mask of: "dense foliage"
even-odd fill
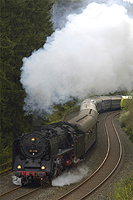
[[[107,191],[106,197],[103,199],[108,200],[106,199],[111,200],[132,200],[133,198],[133,171],[132,171],[130,176],[128,177],[130,178],[125,179],[125,180],[121,178],[121,180],[117,183],[114,185],[114,190],[109,193]]]
[[[124,103],[121,116],[120,117],[121,126],[122,126],[126,133],[129,137],[132,142],[133,142],[133,97],[132,100],[125,100]]]
[[[71,113],[75,114],[74,113],[79,111],[79,106],[77,104],[78,100],[74,99],[73,100],[68,102],[63,105],[59,104],[58,105],[54,105],[54,107],[55,111],[46,119],[48,120],[45,120],[45,124],[49,124],[58,122],[59,121],[63,121],[63,120],[65,121],[68,116],[69,118]]]
[[[1,163],[6,162],[11,159],[12,143],[14,137],[21,135],[22,132],[27,130],[31,128],[32,122],[32,116],[25,116],[22,108],[24,103],[25,92],[22,87],[20,83],[20,69],[22,66],[22,58],[30,56],[31,52],[38,48],[42,47],[45,42],[47,36],[51,35],[53,31],[53,25],[51,19],[52,0],[5,0],[1,0],[0,10],[1,26],[0,37],[1,41],[0,52],[0,67],[1,65],[0,73],[1,83],[0,81],[1,93],[1,133]]]
[[[116,184],[115,188],[115,192],[112,199],[115,200],[122,200],[120,199],[127,200],[132,200],[133,198],[133,173],[132,173],[129,179],[126,180],[122,180],[122,178],[120,182]]]

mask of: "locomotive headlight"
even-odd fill
[[[21,169],[21,165],[18,165],[17,168],[20,169]]]
[[[34,142],[35,140],[35,138],[32,138],[31,141]]]
[[[45,166],[42,166],[41,169],[44,170],[45,168]]]

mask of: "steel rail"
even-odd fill
[[[105,123],[104,121],[106,135],[107,139],[107,149],[106,154],[103,161],[102,162],[99,166],[92,174],[93,175],[91,175],[77,186],[78,187],[73,188],[72,190],[68,192],[64,195],[57,199],[59,200],[63,199],[73,192],[75,191],[86,183],[102,168],[106,161],[109,155],[110,149],[110,143],[109,134],[106,122],[107,117],[112,114],[114,113],[111,113],[113,112],[109,113],[105,116]],[[89,192],[80,199],[81,200],[86,198],[87,197],[97,189],[111,176],[118,166],[121,160],[122,154],[122,148],[119,136],[114,125],[114,124],[113,122],[113,127],[115,132],[120,145],[120,155],[117,163],[115,167],[111,172],[105,179]],[[118,115],[118,111],[117,113],[113,118],[117,115]]]
[[[49,183],[46,185],[44,186],[46,187],[40,186],[31,191],[26,193],[26,194],[21,195],[21,196],[14,199],[12,200],[19,200],[24,198],[28,196],[41,189],[45,189],[50,186],[50,183]]]
[[[14,200],[18,200],[23,198],[33,193],[42,188],[42,186],[40,186],[26,193],[21,195],[21,196],[14,198],[12,199]],[[1,195],[0,194],[0,198],[4,198],[5,200],[6,195],[8,195],[16,191],[17,190],[22,189],[22,186],[20,186],[16,188],[5,193]]]
[[[60,200],[64,198],[74,191],[81,187],[83,185],[95,175],[100,169],[104,164],[106,161],[109,155],[110,147],[110,143],[109,136],[106,124],[105,125],[106,134],[107,140],[107,149],[106,154],[102,162],[96,170],[86,179],[77,186],[70,191],[65,194],[56,200]],[[105,121],[107,117],[107,116],[111,114],[110,113],[105,116]]]
[[[15,188],[0,195],[0,198],[5,196],[6,195],[7,195],[21,188],[23,186],[19,186]]]
[[[92,189],[94,190],[92,190],[81,198],[79,199],[81,200],[85,199],[87,197],[97,189],[105,182],[110,178],[108,177],[112,177],[111,176],[115,171],[120,163],[122,156],[122,147],[121,143],[120,138],[114,124],[114,118],[115,117],[121,113],[117,113],[115,116],[113,116],[112,120],[112,124],[116,135],[118,140],[120,152],[119,153],[119,157],[117,162],[115,166],[108,176],[100,183],[99,182],[99,186],[98,184],[95,188]]]
[[[37,191],[38,190],[39,190],[43,187],[41,186],[38,187],[31,191],[26,193],[26,194],[21,195],[21,196],[14,199],[14,200],[18,200],[22,199],[27,196]]]
[[[57,199],[59,200],[63,199],[69,195],[71,193],[82,186],[94,176],[102,167],[106,161],[109,155],[110,151],[110,141],[109,134],[106,122],[107,117],[112,114],[114,113],[111,113],[113,112],[109,113],[105,116],[105,128],[107,140],[106,146],[107,146],[106,154],[102,162],[96,170],[85,180],[76,187],[69,192]],[[86,198],[97,189],[112,175],[117,168],[121,160],[122,156],[122,147],[120,139],[117,131],[114,124],[114,119],[117,114],[118,116],[118,113],[116,114],[112,117],[112,122],[113,128],[117,137],[117,139],[119,143],[120,155],[118,160],[114,168],[102,182],[100,183],[88,193],[81,198],[80,200],[82,200]],[[18,200],[23,198],[33,193],[42,188],[43,187],[39,187],[13,200]],[[22,187],[20,186],[16,188],[15,189],[1,195],[0,197],[7,195],[20,188]]]

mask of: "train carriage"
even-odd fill
[[[76,125],[82,129],[84,133],[84,153],[87,152],[87,151],[94,142],[96,139],[97,131],[97,127],[98,113],[96,109],[96,108],[95,104],[92,104],[92,101],[88,99],[82,104],[80,114],[76,117],[70,120],[69,119],[69,123]],[[84,110],[82,109],[85,108]]]
[[[117,96],[112,96],[111,99],[111,109],[120,109],[122,107],[120,105],[121,101],[121,97]]]
[[[102,96],[100,97],[102,100],[102,105],[101,103],[102,107],[102,111],[105,111],[110,109],[111,107],[111,98],[107,96]]]

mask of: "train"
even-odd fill
[[[13,151],[12,168],[15,173],[15,177],[21,178],[21,184],[24,185],[35,181],[42,185],[49,183],[56,177],[60,175],[63,171],[67,170],[72,167],[76,166],[79,162],[96,140],[97,136],[97,131],[98,117],[100,112],[118,109],[122,108],[124,97],[120,96],[98,96],[91,98],[86,99],[81,103],[80,110],[78,115],[67,121],[62,121],[48,125],[40,126],[34,126],[32,133],[25,133],[21,136],[15,139],[13,143]]]

